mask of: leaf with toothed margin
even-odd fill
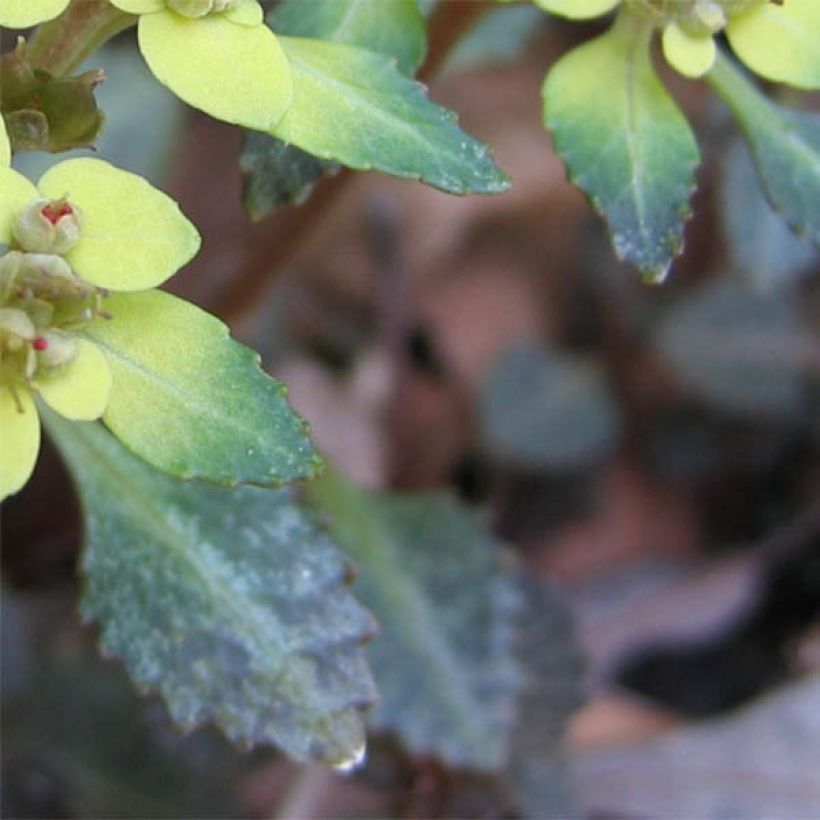
[[[675,256],[682,250],[684,221],[690,214],[689,198],[695,187],[694,170],[700,160],[697,145],[688,123],[655,74],[650,57],[651,28],[624,12],[607,33],[571,51],[550,70],[543,87],[544,122],[574,184],[583,190],[608,223],[617,256],[634,264],[650,282],[664,279]]]
[[[820,121],[820,113],[787,110],[765,97],[729,58],[721,53],[707,78],[730,109],[740,126],[752,152],[758,174],[769,202],[796,234],[820,246]]]
[[[122,658],[137,686],[162,694],[174,719],[185,728],[212,721],[233,741],[245,745],[274,744],[296,760],[318,759],[341,767],[361,758],[365,744],[363,710],[374,700],[375,692],[362,644],[373,632],[374,622],[348,591],[349,568],[343,555],[295,504],[293,491],[248,487],[226,488],[175,479],[158,472],[126,451],[101,425],[66,422],[49,411],[44,414],[48,429],[60,448],[79,487],[86,519],[86,544],[82,560],[84,589],[81,607],[84,617],[99,624],[102,650]]]
[[[382,630],[371,646],[370,658],[380,690],[380,699],[370,718],[373,728],[395,734],[412,753],[436,756],[448,765],[483,770],[499,769],[505,761],[521,678],[520,669],[514,658],[513,629],[520,603],[511,560],[470,511],[446,495],[378,495],[359,489],[331,470],[305,487],[309,498],[321,511],[332,514],[331,535],[358,563],[357,594],[376,615]]]
[[[460,129],[453,113],[430,102],[423,86],[401,74],[394,61],[384,55],[340,43],[310,39],[281,37],[280,41],[290,61],[295,86],[294,103],[283,118],[270,133],[286,143],[290,143],[321,159],[334,161],[358,170],[375,170],[401,177],[420,180],[451,194],[498,193],[509,188],[509,179],[495,166],[488,147]]]
[[[396,59],[399,69],[408,76],[413,74],[423,59],[426,48],[425,20],[415,0],[392,0],[386,3],[369,0],[285,0],[273,8],[267,17],[267,24],[280,36],[304,37],[343,43],[383,54]],[[243,175],[243,205],[253,220],[262,219],[278,206],[291,203],[298,204],[305,200],[322,178],[338,169],[335,163],[320,160],[296,146],[260,132],[246,131],[239,164]]]
[[[260,371],[258,354],[230,339],[224,323],[189,303],[159,290],[110,295],[104,305],[112,320],[98,319],[86,326],[82,332],[105,352],[112,370],[113,384],[110,401],[102,420],[133,451],[158,468],[182,478],[197,478],[225,484],[245,483],[275,485],[313,475],[321,462],[309,441],[307,424],[288,407],[284,386]]]

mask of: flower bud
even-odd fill
[[[713,0],[698,0],[694,9],[694,15],[698,22],[711,34],[715,34],[722,30],[727,24],[727,20],[725,12],[721,5]]]
[[[13,226],[14,239],[21,249],[26,252],[46,254],[64,254],[74,247],[80,238],[81,216],[77,208],[64,199],[54,201],[43,199],[37,199],[18,215]]]
[[[37,352],[40,365],[49,368],[55,368],[70,363],[77,356],[77,345],[75,339],[69,335],[55,329],[51,329],[34,338],[32,345]]]
[[[193,18],[203,17],[211,13],[213,9],[213,0],[168,0],[167,4],[170,9],[183,16]]]
[[[36,329],[32,321],[24,311],[13,308],[0,308],[0,349],[4,348],[10,351],[19,351],[25,343],[33,340],[36,335]]]

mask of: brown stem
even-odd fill
[[[281,272],[322,218],[329,212],[354,177],[350,171],[344,170],[335,176],[324,180],[305,204],[283,209],[261,225],[256,242],[243,265],[218,297],[215,303],[220,316],[230,323],[239,319],[257,305],[267,289],[272,277]],[[428,25],[428,56],[418,75],[421,80],[428,81],[440,70],[453,47],[483,13],[494,6],[485,0],[441,0],[430,17]]]
[[[46,22],[37,29],[29,45],[28,54],[33,65],[55,76],[65,76],[74,70],[92,53],[115,35],[135,24],[138,18],[121,11],[104,0],[74,0],[57,19]]]

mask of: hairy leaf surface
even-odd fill
[[[373,632],[373,620],[348,592],[346,560],[296,505],[291,490],[272,491],[249,487],[225,488],[176,480],[153,469],[129,453],[98,424],[69,423],[48,412],[48,425],[77,481],[85,509],[87,538],[82,564],[85,586],[82,601],[83,616],[99,625],[103,651],[121,657],[138,687],[161,692],[174,719],[185,728],[212,721],[232,740],[243,744],[273,743],[297,760],[318,759],[341,765],[359,758],[364,750],[363,710],[376,696],[361,642]]]

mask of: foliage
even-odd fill
[[[554,590],[533,580],[496,529],[515,530],[442,491],[402,493],[400,470],[384,471],[379,491],[360,488],[320,457],[307,423],[289,406],[284,387],[218,317],[158,287],[196,258],[202,243],[198,229],[162,186],[183,103],[242,130],[243,206],[252,220],[265,221],[281,206],[303,204],[320,183],[339,191],[352,172],[375,171],[460,196],[502,194],[513,184],[491,153],[424,84],[481,14],[488,15],[461,61],[507,59],[526,43],[538,10],[410,0],[281,0],[265,15],[259,0],[0,0],[0,27],[26,32],[0,60],[0,499],[24,488],[41,453],[40,418],[64,458],[81,497],[85,530],[81,615],[97,627],[103,652],[121,658],[138,688],[160,694],[174,720],[185,729],[209,722],[242,746],[271,745],[298,762],[317,760],[345,769],[364,760],[367,728],[392,738],[408,755],[502,785],[517,810],[533,816],[572,812],[560,742],[568,715],[579,703],[581,668],[571,626]],[[534,6],[568,20],[594,20],[589,38],[558,57],[543,78],[540,117],[573,183],[606,221],[615,255],[638,269],[643,283],[661,284],[683,249],[706,118],[684,93],[679,104],[667,88],[668,69],[707,83],[729,110],[761,184],[752,181],[744,148],[734,147],[722,184],[722,224],[735,277],[660,301],[624,286],[588,240],[597,306],[585,323],[571,316],[548,343],[504,344],[504,355],[460,387],[475,402],[470,457],[507,473],[498,493],[515,495],[516,481],[587,480],[591,468],[632,443],[636,426],[651,425],[659,473],[664,473],[664,441],[676,437],[656,407],[629,418],[648,393],[678,392],[734,420],[804,431],[817,372],[815,339],[797,301],[798,274],[812,265],[820,238],[820,115],[803,109],[804,96],[760,89],[734,58],[766,80],[805,92],[820,89],[820,5],[814,0],[536,0]],[[432,356],[424,322],[406,311],[401,252],[390,253],[388,218],[376,225],[376,262],[385,274],[376,321],[400,383],[426,355],[428,370],[408,395],[433,405],[437,379],[450,365]],[[280,234],[261,225],[253,252],[262,274],[235,276],[236,288],[252,303],[269,266],[281,267],[312,211],[294,209]],[[635,359],[652,364],[658,383],[630,392],[623,385]],[[80,151],[35,173],[21,153]],[[383,428],[400,430],[406,397],[397,386]],[[113,36],[136,29],[136,47],[99,51]],[[105,795],[82,802],[82,810],[115,811]],[[224,194],[210,185],[202,211],[219,206]],[[787,244],[773,213],[799,238]],[[501,38],[508,13],[523,21]],[[435,440],[435,413],[423,433]],[[653,60],[656,40],[668,67]]]

